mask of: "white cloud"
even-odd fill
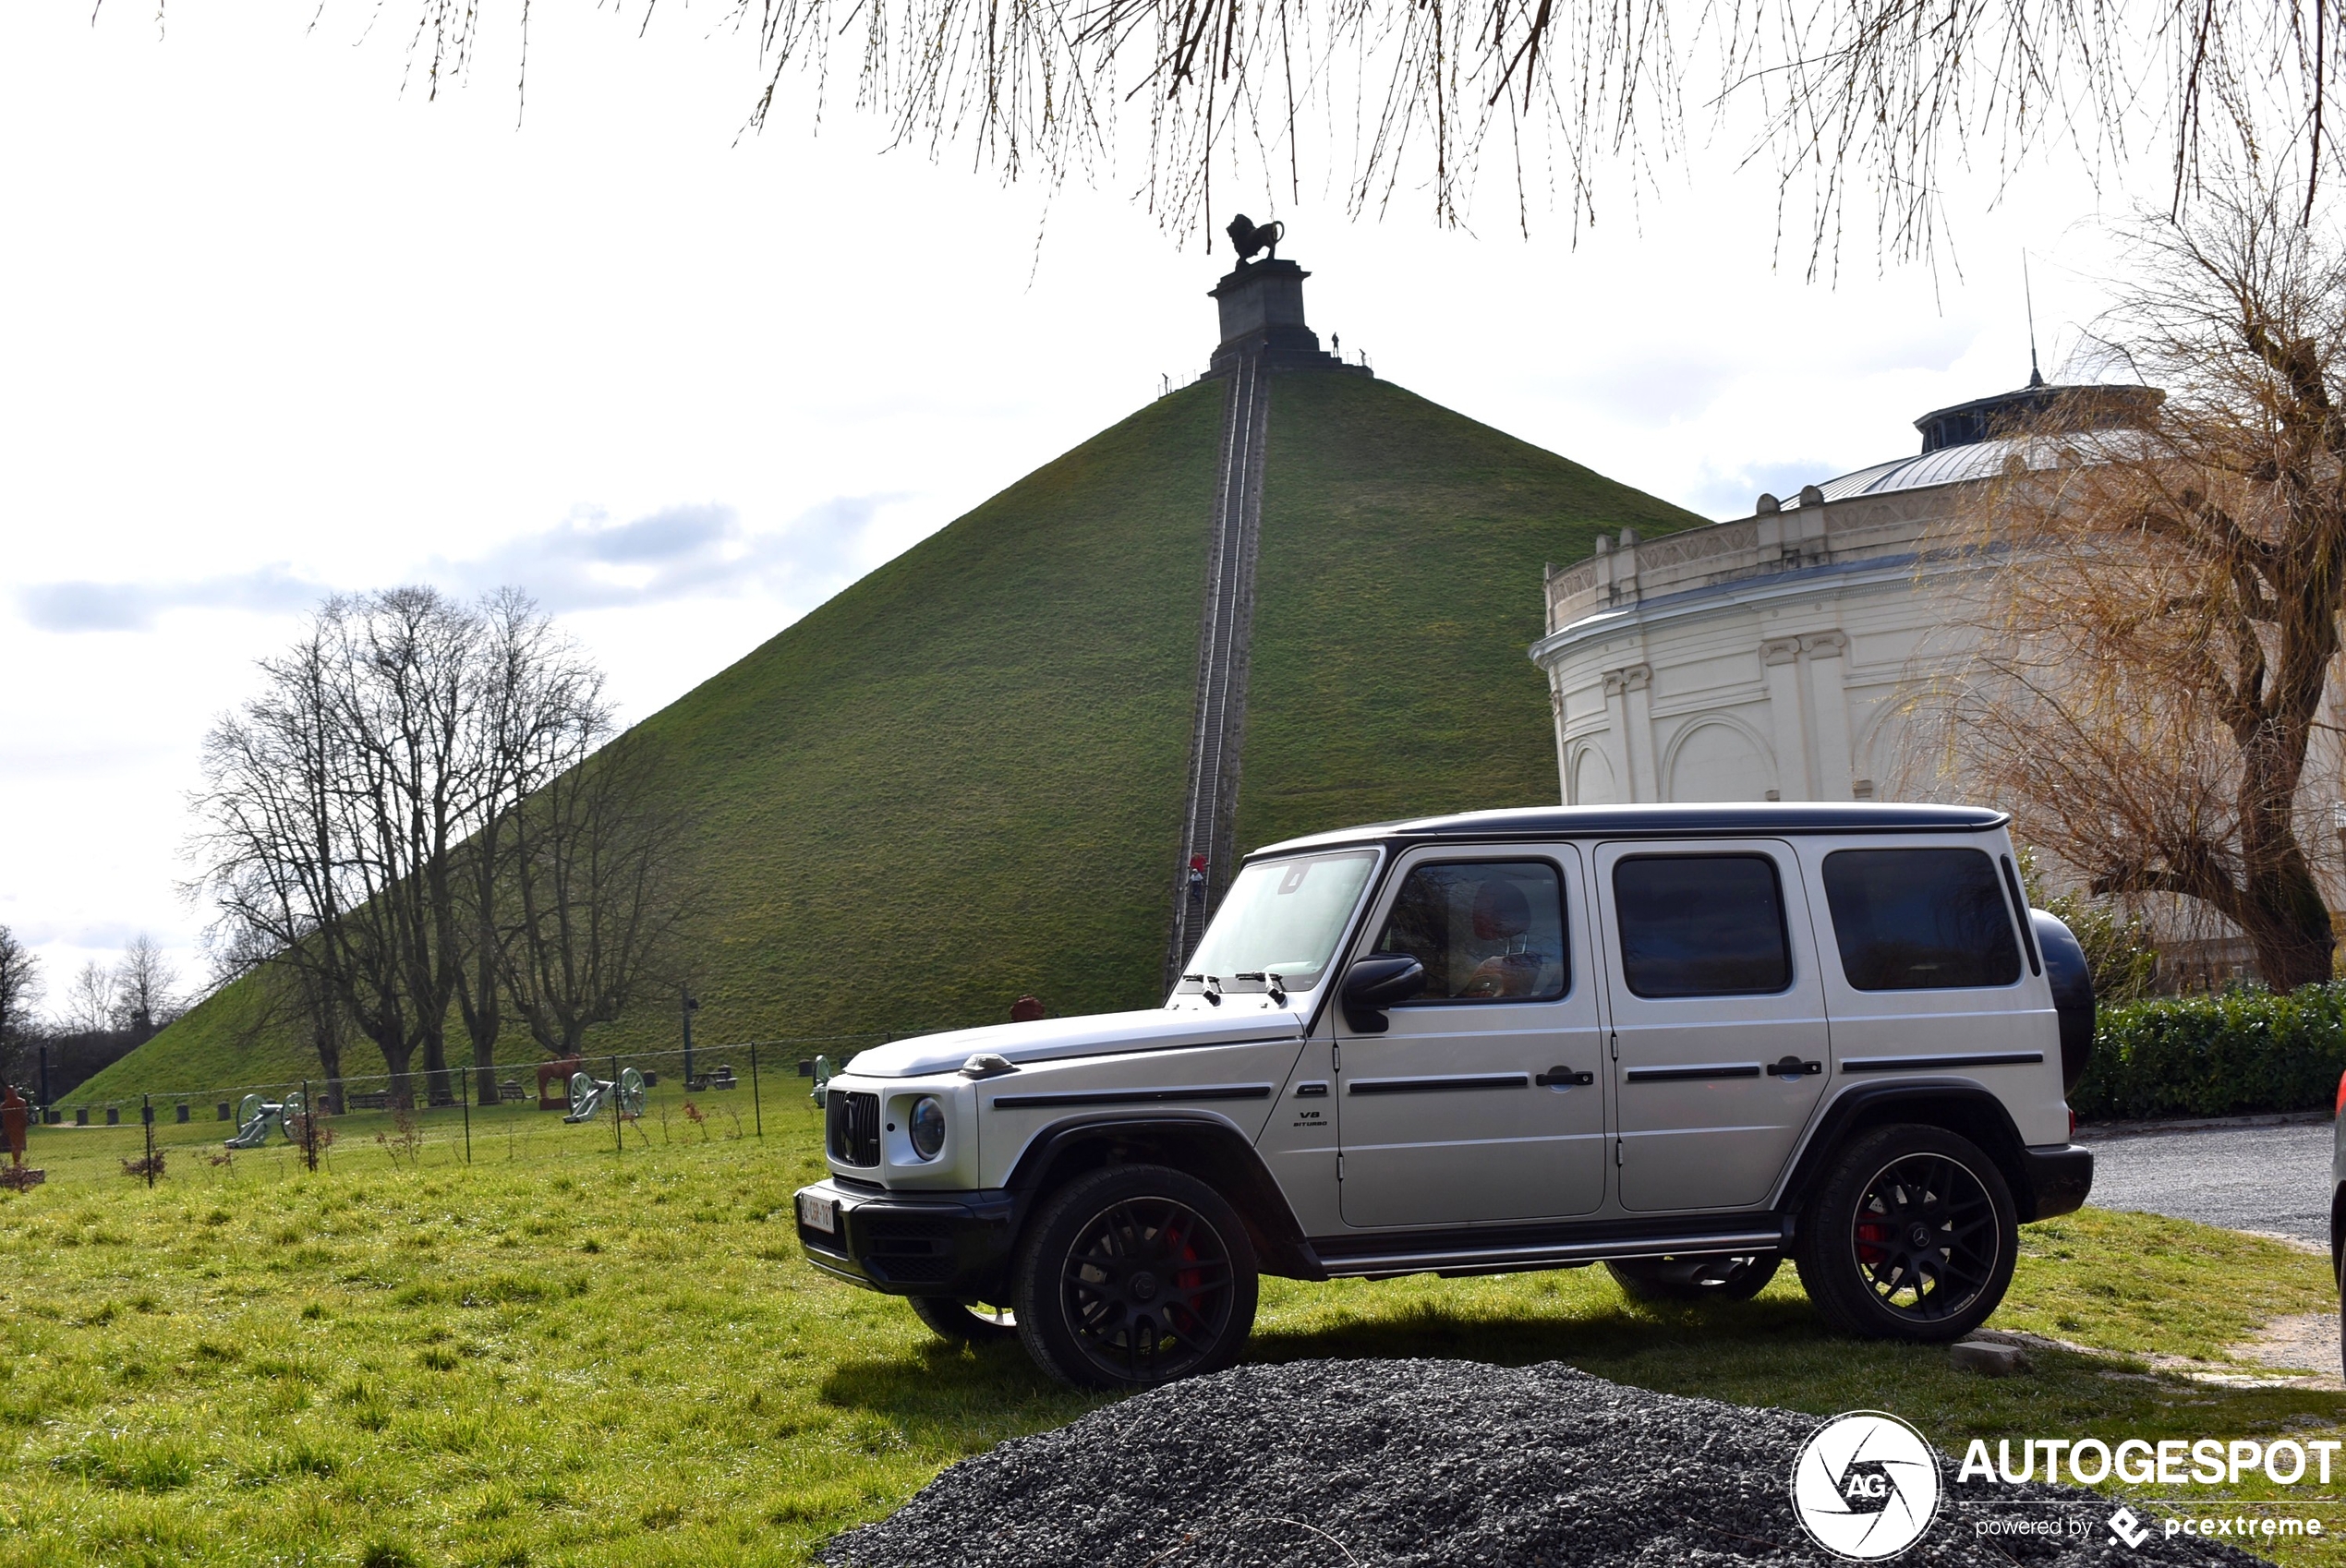
[[[516,584],[554,612],[654,605],[680,598],[737,597],[747,594],[802,599],[811,588],[827,597],[863,570],[865,542],[881,510],[909,499],[897,493],[832,497],[779,528],[752,534],[733,506],[716,502],[676,505],[616,525],[591,510],[539,532],[519,535],[472,560],[432,559],[417,573],[427,581],[467,592]]]
[[[518,585],[553,613],[653,605],[678,599],[756,595],[803,599],[810,589],[826,597],[867,567],[869,541],[880,510],[909,499],[900,494],[835,496],[778,529],[752,534],[731,505],[714,502],[680,504],[618,524],[591,508],[540,531],[512,536],[480,555],[459,560],[437,555],[395,576],[401,581],[422,581],[466,594]],[[44,633],[154,632],[163,614],[178,609],[223,609],[277,615],[307,610],[337,588],[275,563],[240,573],[181,581],[99,582],[76,580],[28,585],[16,590],[19,612],[30,627]]]
[[[326,588],[277,563],[242,573],[180,582],[99,582],[77,580],[30,585],[17,589],[18,605],[26,621],[41,631],[56,633],[151,631],[161,614],[177,609],[227,609],[274,614],[297,609],[315,602]]]

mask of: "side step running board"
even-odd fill
[[[1431,1272],[1445,1274],[1498,1273],[1626,1259],[1782,1250],[1791,1243],[1789,1222],[1776,1222],[1763,1226],[1711,1230],[1669,1235],[1623,1236],[1481,1248],[1447,1248],[1437,1250],[1349,1255],[1318,1260],[1329,1277],[1389,1277]]]

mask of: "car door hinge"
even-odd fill
[[[1337,1164],[1336,1176],[1340,1184],[1344,1178],[1344,1156],[1340,1152],[1337,1158]]]
[[[1332,1065],[1332,1071],[1340,1072],[1340,1043],[1332,1043],[1331,1048]]]
[[[1616,1062],[1619,1058],[1617,1032],[1609,1032],[1609,1046],[1611,1058]]]
[[[1615,1140],[1615,1164],[1617,1169],[1623,1165],[1623,1152],[1624,1144],[1622,1140]]]

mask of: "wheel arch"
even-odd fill
[[[1280,1187],[1245,1134],[1231,1122],[1205,1112],[1176,1112],[1081,1117],[1047,1125],[1030,1140],[1004,1184],[1018,1196],[1022,1215],[1032,1217],[1044,1197],[1077,1176],[1108,1165],[1151,1164],[1177,1169],[1213,1187],[1229,1201],[1246,1226],[1265,1272],[1313,1280],[1326,1277]]]
[[[1881,1125],[1913,1123],[1937,1127],[1969,1140],[1989,1156],[2008,1186],[2018,1219],[2024,1224],[2038,1219],[2038,1199],[2023,1153],[2025,1145],[2011,1114],[1996,1095],[1973,1080],[1941,1079],[1861,1085],[1844,1092],[1829,1104],[1796,1162],[1779,1197],[1778,1208],[1796,1211],[1822,1179],[1832,1158],[1855,1137]]]

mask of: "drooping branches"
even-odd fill
[[[1510,175],[1518,222],[1528,222],[1535,193],[1560,195],[1575,222],[1590,216],[1609,165],[1639,176],[1687,152],[1699,120],[1728,127],[1728,152],[1771,165],[1784,200],[1807,194],[1812,266],[1837,246],[1852,190],[1871,202],[1880,246],[1905,256],[1932,247],[1945,167],[1982,163],[2007,176],[2034,153],[2062,147],[2112,174],[2139,156],[2164,162],[2179,212],[2197,186],[2203,155],[2247,152],[2300,168],[2302,211],[2340,166],[2334,98],[2346,76],[2346,0],[2153,0],[2127,8],[2083,0],[733,0],[733,19],[758,52],[766,83],[748,121],[764,126],[795,70],[821,85],[852,68],[857,105],[888,120],[901,142],[1048,183],[1106,171],[1137,136],[1145,199],[1171,228],[1187,233],[1211,215],[1214,177],[1295,192],[1323,160],[1359,211],[1421,191],[1439,223],[1464,223],[1487,157]],[[464,71],[494,12],[472,0],[417,0],[412,50],[432,90]]]

